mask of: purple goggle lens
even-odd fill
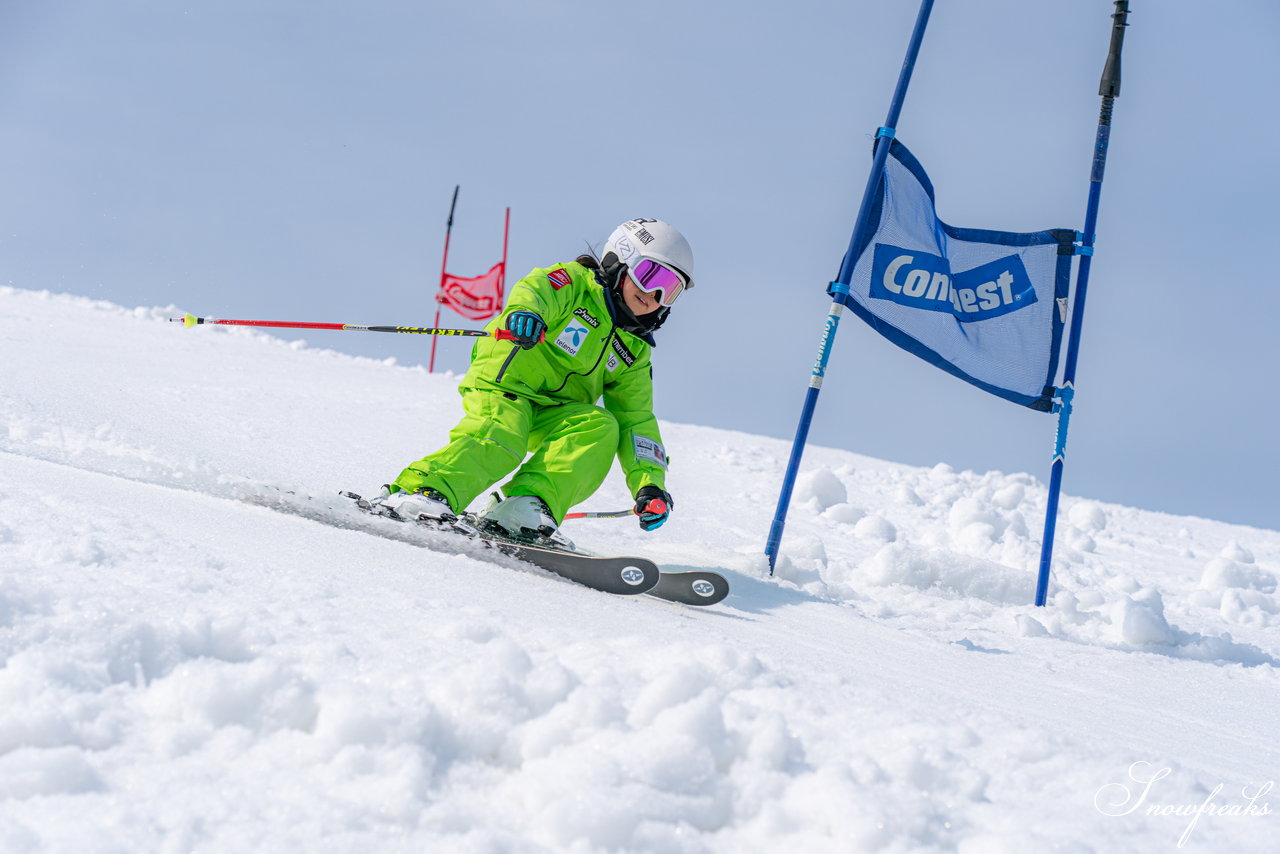
[[[685,288],[685,280],[679,273],[655,261],[646,258],[639,261],[630,272],[639,289],[647,293],[657,293],[659,303],[666,308],[673,305]]]

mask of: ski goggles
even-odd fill
[[[687,286],[685,279],[680,273],[656,261],[647,258],[643,258],[630,269],[631,277],[641,291],[657,295],[658,302],[665,307],[672,306]]]

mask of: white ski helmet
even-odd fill
[[[673,268],[685,278],[685,288],[690,290],[694,287],[693,270],[694,264],[692,250],[687,240],[677,229],[662,221],[654,219],[632,219],[618,226],[607,239],[603,248],[603,254],[614,253],[619,260],[633,269],[640,260],[647,258]]]

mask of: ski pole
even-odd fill
[[[640,511],[635,508],[625,510],[611,511],[588,511],[573,513],[568,513],[564,516],[565,520],[581,518],[624,518],[634,515],[640,515]],[[658,499],[651,499],[645,509],[652,509],[656,512],[667,512],[668,504]]]
[[[585,512],[567,513],[564,517],[565,520],[582,518],[625,518],[636,514],[635,509],[626,509],[628,510],[589,512]]]
[[[204,324],[278,328],[309,329],[340,331],[361,331],[433,335],[446,335],[472,337],[493,337],[499,340],[515,340],[515,336],[508,330],[497,330],[492,333],[483,330],[461,329],[448,329],[431,327],[375,326],[354,324],[225,319],[196,317],[189,313],[180,318],[169,318],[170,322],[181,322],[187,327]],[[539,338],[540,342],[545,340],[545,333]]]

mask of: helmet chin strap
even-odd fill
[[[670,308],[666,307],[662,307],[651,314],[645,316],[643,319],[646,323],[646,333],[651,334],[657,330],[664,324],[670,313]]]
[[[659,328],[665,322],[670,310],[666,307],[660,307],[653,312],[643,315],[636,315],[626,303],[624,296],[619,288],[614,290],[616,315],[615,322],[619,329],[641,335],[650,334]]]

